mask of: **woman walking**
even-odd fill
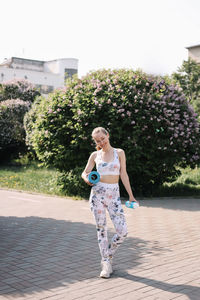
[[[119,176],[129,196],[129,201],[135,201],[137,202],[133,195],[126,169],[126,159],[124,151],[121,149],[116,149],[111,146],[109,139],[109,134],[107,130],[102,127],[96,127],[92,133],[92,137],[96,144],[97,151],[93,152],[90,156],[86,166],[82,174],[82,178],[87,184],[92,186],[90,197],[90,203],[91,211],[93,212],[96,223],[98,240],[101,256],[101,262],[102,270],[99,277],[105,278],[109,278],[112,273],[112,259],[114,254],[119,246],[124,240],[127,235],[127,227],[125,218],[121,203],[119,191]],[[106,221],[106,208],[108,211],[111,219],[114,225],[116,232],[112,239],[110,244],[108,244]],[[100,175],[100,181],[95,185],[91,184],[88,178],[89,173],[91,172],[95,165]]]

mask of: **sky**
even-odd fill
[[[91,71],[106,68],[116,69],[120,68],[141,69],[146,73],[165,75],[176,71],[187,58],[187,51],[185,47],[196,44],[200,44],[200,0],[194,0],[33,0],[0,0],[0,63],[6,58],[14,56],[45,61],[61,58],[75,58],[79,59],[78,72],[79,78]]]

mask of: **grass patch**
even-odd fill
[[[41,168],[36,163],[31,165],[19,166],[0,166],[0,188],[6,188],[20,190],[28,191],[47,194],[58,195],[62,195],[62,194],[56,184],[56,180],[58,173],[56,170],[52,169]]]
[[[164,197],[171,196],[200,196],[200,168],[198,168],[192,169],[188,167],[189,168],[181,169],[180,168],[181,174],[174,182],[170,183],[164,183],[158,190],[154,192],[155,196],[166,196]]]
[[[40,167],[38,163],[34,162],[27,165],[8,165],[0,167],[0,187],[4,188],[27,191],[45,194],[48,194],[60,196],[68,196],[60,190],[56,183],[59,172],[54,169],[49,169],[42,167]],[[168,197],[173,196],[200,196],[200,168],[193,169],[188,168],[184,169],[181,169],[181,176],[178,177],[177,180],[171,183],[164,183],[163,186],[158,188],[153,191],[152,196]],[[77,199],[81,199],[81,197],[77,196],[71,198]]]

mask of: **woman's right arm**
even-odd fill
[[[87,164],[81,176],[83,179],[88,185],[93,186],[93,184],[88,180],[88,176],[90,172],[91,172],[95,165],[96,152],[93,152],[90,156],[88,160]]]

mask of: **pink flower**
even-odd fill
[[[117,105],[117,103],[113,103],[113,106],[116,107]]]

